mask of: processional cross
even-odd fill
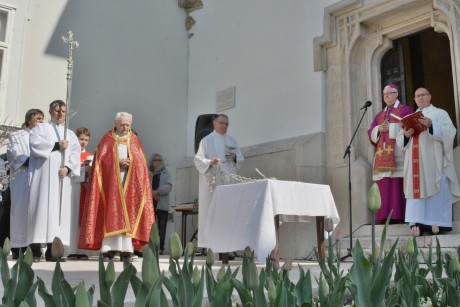
[[[69,55],[67,61],[68,65],[67,66],[67,88],[66,103],[67,109],[64,126],[64,135],[63,139],[66,140],[67,138],[67,133],[69,122],[70,105],[71,97],[71,86],[73,71],[73,49],[79,47],[79,42],[74,40],[72,31],[67,32],[68,37],[62,36],[61,38],[61,42],[68,45],[68,51]],[[61,176],[60,181],[60,195],[59,218],[59,225],[61,222],[62,201],[63,195],[63,179]],[[63,168],[65,164],[65,151],[61,149],[61,168]]]

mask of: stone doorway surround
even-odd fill
[[[382,57],[393,46],[391,41],[431,27],[437,32],[446,33],[450,42],[452,68],[454,87],[456,118],[452,118],[460,128],[459,107],[459,93],[460,81],[457,76],[460,71],[460,3],[455,0],[392,0],[388,1],[368,0],[344,0],[325,8],[324,14],[323,35],[314,39],[314,55],[315,71],[322,71],[324,75],[324,99],[326,114],[326,133],[325,137],[326,155],[326,181],[331,187],[341,218],[339,228],[342,233],[348,234],[348,176],[347,159],[343,159],[344,152],[362,115],[361,107],[368,99],[374,103],[367,113],[355,138],[351,151],[353,229],[370,221],[370,217],[367,211],[367,193],[372,183],[371,168],[373,157],[373,149],[368,140],[367,131],[374,116],[381,107],[380,64]],[[460,232],[460,204],[454,205],[454,232]],[[457,173],[460,176],[460,151],[458,147],[454,150]],[[460,144],[460,134],[457,132],[457,143]]]

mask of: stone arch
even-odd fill
[[[457,118],[453,119],[459,125],[459,97],[458,88],[460,84],[457,75],[460,71],[460,4],[453,0],[370,1],[360,0],[344,0],[326,8],[324,16],[324,31],[322,36],[314,39],[315,70],[323,72],[325,77],[326,127],[326,171],[328,182],[338,199],[347,199],[347,194],[343,195],[343,189],[334,185],[348,181],[343,170],[346,161],[341,157],[361,117],[360,107],[368,100],[375,102],[367,113],[353,143],[351,156],[353,161],[352,172],[356,177],[369,172],[368,177],[354,179],[353,192],[353,206],[364,208],[368,189],[371,183],[370,171],[363,169],[370,166],[373,159],[373,149],[367,140],[367,130],[374,116],[380,108],[381,92],[380,62],[385,52],[392,48],[392,40],[432,27],[437,32],[442,32],[448,35],[450,42],[455,101]],[[354,226],[366,223],[367,216],[357,217],[353,214]],[[346,221],[348,214],[339,208],[339,211]],[[358,159],[367,160],[368,166],[363,163]]]

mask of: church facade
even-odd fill
[[[382,85],[391,82],[401,86],[401,102],[414,106],[413,93],[417,86],[427,86],[433,94],[433,104],[446,109],[458,128],[459,119],[460,21],[460,3],[455,0],[341,0],[290,1],[282,4],[275,0],[243,1],[185,1],[158,2],[153,0],[121,1],[66,1],[0,0],[0,21],[4,32],[2,49],[0,107],[2,120],[20,123],[27,108],[38,107],[45,111],[52,100],[66,97],[67,49],[58,40],[71,29],[81,46],[75,50],[71,106],[74,111],[70,127],[87,126],[92,132],[90,149],[94,148],[102,134],[112,127],[115,112],[126,111],[134,115],[133,127],[139,134],[147,153],[159,152],[164,155],[175,178],[173,199],[176,204],[193,201],[198,195],[198,174],[193,165],[195,122],[199,114],[224,113],[230,117],[229,133],[237,139],[246,157],[241,176],[259,178],[256,167],[269,177],[330,185],[341,219],[339,230],[347,236],[349,218],[348,161],[343,155],[364,112],[361,108],[367,100],[373,103],[364,115],[351,147],[350,163],[353,230],[371,220],[366,208],[367,192],[372,183],[371,168],[374,152],[367,138],[367,130],[374,116],[382,107]],[[315,225],[286,223],[281,226],[281,256],[305,257],[316,241]],[[454,206],[454,233],[459,231],[460,209]],[[175,214],[175,230],[180,232],[180,215]],[[457,171],[460,171],[460,153],[455,149]],[[197,224],[197,220],[190,220],[188,227],[192,230]],[[197,5],[192,9],[184,9],[189,2]]]

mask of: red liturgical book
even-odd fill
[[[414,135],[418,135],[421,132],[427,129],[426,127],[419,122],[419,119],[423,116],[422,112],[419,111],[408,115],[402,118],[396,115],[392,114],[389,114],[403,124],[401,125],[407,129],[413,128],[414,130]]]

